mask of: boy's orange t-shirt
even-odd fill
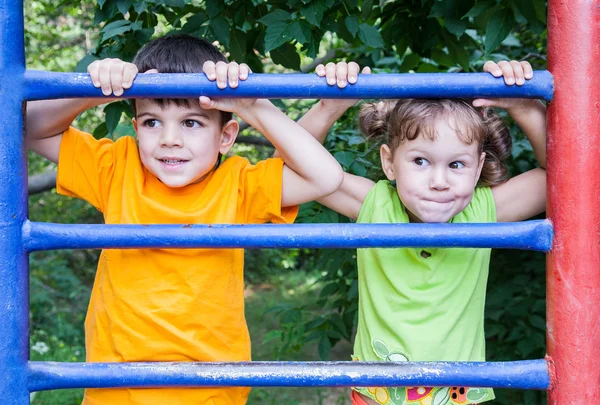
[[[101,253],[85,324],[87,362],[213,361],[250,361],[250,341],[244,314],[243,249],[106,249]],[[269,159],[252,166],[245,158],[229,157],[202,182],[179,188],[168,188],[142,166],[135,140],[130,137],[123,137],[114,142],[108,139],[96,140],[89,134],[71,128],[62,135],[58,168],[57,189],[59,193],[86,200],[101,211],[107,224],[247,224],[271,222],[278,223],[294,222],[297,208],[281,209],[283,161],[279,159]],[[99,405],[141,404],[145,405],[210,404],[245,404],[250,388],[217,388],[87,389],[83,404]]]

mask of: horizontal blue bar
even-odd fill
[[[327,84],[324,78],[319,77],[315,74],[252,74],[235,89],[218,89],[215,82],[211,82],[202,74],[141,74],[137,76],[132,87],[124,93],[123,98],[190,98],[202,95],[213,97],[291,98],[295,99],[332,98],[378,99],[383,98],[456,98],[501,97],[539,98],[551,101],[553,94],[553,77],[549,71],[535,71],[533,78],[521,86],[506,86],[502,78],[494,78],[490,73],[428,73],[406,74],[382,74],[362,75],[357,83],[342,89]],[[101,90],[94,87],[88,74],[76,73],[65,73],[28,70],[25,74],[25,100],[85,97],[103,97]]]
[[[27,221],[23,227],[24,246],[27,251],[62,249],[137,248],[354,248],[377,247],[461,247],[484,248],[507,248],[546,251],[550,250],[553,232],[551,223],[546,219],[513,223],[429,224],[353,224],[229,225],[74,225],[34,222]]]
[[[30,392],[43,390],[77,388],[156,387],[179,386],[205,387],[210,386],[298,387],[399,386],[456,386],[545,390],[549,388],[549,375],[546,361],[542,359],[510,362],[404,362],[400,363],[378,362],[274,362],[220,363],[79,363],[29,362],[28,387]]]

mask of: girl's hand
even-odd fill
[[[338,88],[345,88],[348,83],[355,84],[358,79],[360,68],[358,64],[354,62],[339,62],[336,64],[331,62],[324,66],[323,64],[319,64],[316,69],[316,74],[321,77],[326,77],[327,83],[332,86],[337,84]],[[321,104],[325,107],[331,109],[338,109],[344,111],[355,105],[358,100],[354,99],[322,99]],[[362,69],[362,74],[371,74],[371,69],[367,66]]]
[[[251,72],[250,68],[244,63],[240,64],[233,62],[227,63],[220,61],[216,63],[208,61],[203,64],[203,71],[211,82],[216,80],[219,89],[225,89],[229,85],[230,88],[237,88],[240,80],[245,81]],[[239,115],[241,110],[252,106],[256,101],[256,99],[245,99],[235,98],[225,99],[211,98],[204,96],[199,97],[200,106],[205,109],[217,109],[223,111],[233,112]]]
[[[96,88],[101,88],[104,95],[109,96],[112,94],[117,97],[122,95],[125,89],[129,89],[132,85],[133,81],[138,73],[137,67],[133,64],[118,59],[106,58],[108,59],[98,60],[93,62],[89,65],[87,70],[92,80],[93,84]]]
[[[533,77],[533,70],[529,62],[525,61],[520,62],[513,60],[509,62],[504,60],[497,63],[492,61],[488,61],[484,64],[483,71],[491,73],[495,77],[504,77],[505,84],[510,86],[515,84],[520,86]],[[495,98],[491,99],[475,99],[472,104],[477,107],[496,107],[503,108],[507,110],[512,109],[519,108],[535,101],[533,100],[514,98]]]

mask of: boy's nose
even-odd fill
[[[168,147],[181,147],[183,144],[183,139],[180,133],[174,129],[166,128],[161,134],[161,146]]]

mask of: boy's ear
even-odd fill
[[[388,180],[392,181],[396,179],[396,177],[393,168],[393,156],[391,151],[388,145],[383,144],[380,149],[380,156],[381,160],[382,168]]]
[[[136,118],[134,118],[136,117],[132,118],[132,124],[136,133],[138,132],[138,127]]]
[[[219,152],[223,155],[227,154],[235,142],[236,139],[239,132],[239,123],[233,119],[225,123],[221,131],[221,143],[220,147]]]

